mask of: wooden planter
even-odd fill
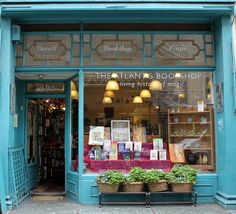
[[[150,192],[157,192],[166,191],[168,188],[167,182],[165,181],[160,181],[156,183],[148,183],[148,187]]]
[[[172,191],[175,192],[191,192],[192,190],[192,184],[190,183],[175,183],[171,184]]]
[[[112,185],[107,183],[103,183],[100,181],[96,181],[98,186],[99,192],[103,193],[107,193],[118,192],[119,184],[115,185]]]
[[[123,186],[123,191],[126,192],[141,192],[143,191],[144,183],[142,182],[132,182],[130,183],[124,183]]]

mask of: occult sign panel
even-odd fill
[[[59,40],[35,40],[32,45],[28,48],[28,51],[29,55],[33,57],[35,61],[36,60],[40,61],[47,60],[60,60],[61,57],[65,56],[67,49],[65,45],[61,43],[63,42]]]
[[[99,56],[104,60],[130,60],[134,59],[138,52],[138,48],[136,44],[131,40],[102,40],[102,42],[96,47],[96,51]]]
[[[196,56],[198,56],[200,52],[200,50],[199,46],[195,43],[194,44],[194,40],[163,40],[162,42],[156,49],[159,55],[163,57],[163,60],[194,60]]]

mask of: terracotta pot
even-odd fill
[[[132,182],[130,183],[125,183],[123,184],[123,188],[124,192],[141,192],[143,191],[144,183],[142,182]]]
[[[190,183],[175,183],[171,184],[172,191],[175,192],[191,192],[192,190],[192,184]]]
[[[103,183],[100,181],[96,181],[98,186],[99,192],[103,193],[107,193],[118,192],[119,184],[115,185],[112,185],[108,183]]]
[[[148,183],[148,187],[150,192],[157,192],[166,191],[168,188],[167,182],[165,181],[158,181],[160,182],[152,183]]]

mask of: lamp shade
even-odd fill
[[[114,98],[115,96],[115,95],[114,91],[109,90],[105,91],[104,96],[105,97],[109,97]]]
[[[143,73],[143,78],[145,79],[149,79],[150,76],[149,73]]]
[[[181,73],[177,72],[176,74],[175,72],[175,78],[181,78]]]
[[[114,80],[109,80],[106,86],[106,90],[119,90],[119,86],[117,82]]]
[[[78,91],[76,90],[71,90],[71,98],[74,99],[78,99]]]
[[[135,96],[133,100],[133,103],[138,103],[136,104],[143,103],[143,101],[141,97],[139,96]]]
[[[112,103],[112,101],[111,97],[104,97],[102,102],[106,104],[108,103]]]
[[[180,93],[179,92],[178,97],[184,99],[185,98],[185,94],[184,93]]]
[[[112,73],[111,76],[112,79],[114,79],[118,78],[118,74],[116,73]]]
[[[72,80],[71,82],[71,90],[76,90],[76,86],[74,82]]]
[[[162,89],[162,85],[160,81],[158,80],[154,80],[150,83],[149,90],[154,91],[161,90]]]
[[[150,98],[151,96],[151,94],[149,90],[145,89],[143,89],[140,94],[140,97],[143,98]]]

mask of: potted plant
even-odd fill
[[[124,192],[141,192],[143,190],[144,184],[145,170],[139,167],[135,167],[130,170],[130,174],[126,177],[125,178],[123,185]]]
[[[176,165],[171,169],[170,173],[167,174],[166,177],[171,186],[173,192],[191,192],[192,190],[192,185],[196,182],[197,170],[187,165]]]
[[[162,171],[157,169],[154,169],[146,171],[144,180],[148,185],[149,191],[152,192],[158,192],[167,190],[168,188],[167,182],[165,176],[166,174]]]
[[[124,176],[121,172],[114,170],[109,170],[104,173],[104,174],[97,176],[97,177],[96,181],[99,189],[99,192],[117,192],[119,187],[119,184],[123,182],[124,178]]]

